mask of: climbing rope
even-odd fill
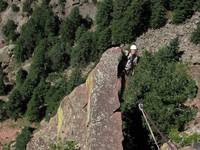
[[[154,141],[156,146],[157,146],[158,150],[160,150],[158,143],[155,137],[150,125],[144,112],[143,108],[143,104],[140,103],[138,106],[143,115],[143,116],[148,127],[152,137]]]
[[[138,104],[139,109],[142,113],[146,123],[148,127],[152,137],[154,141],[156,146],[157,146],[158,150],[160,150],[158,143],[156,140],[155,136],[154,135],[151,127],[150,124],[151,123],[156,131],[158,132],[161,137],[168,145],[170,149],[171,150],[177,150],[176,146],[172,143],[171,142],[167,142],[169,141],[160,131],[156,126],[148,114],[144,111],[143,106],[143,104],[139,103],[141,104]]]

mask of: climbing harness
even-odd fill
[[[174,144],[173,145],[170,141],[169,143],[168,140],[160,131],[156,126],[155,124],[150,117],[144,110],[143,108],[143,104],[141,103],[139,103],[138,106],[140,111],[141,111],[147,125],[149,129],[151,135],[154,141],[156,146],[157,146],[158,150],[160,150],[160,148],[157,141],[155,137],[152,129],[150,125],[150,122],[154,128],[161,137],[168,145],[170,149],[171,150],[177,150],[177,149]]]

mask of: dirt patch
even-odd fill
[[[13,139],[14,141],[16,137],[20,131],[20,129],[14,125],[17,123],[11,120],[7,120],[7,121],[0,123],[0,150],[1,150],[4,144],[7,144],[13,141]]]

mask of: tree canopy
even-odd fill
[[[3,26],[2,31],[7,40],[13,40],[13,41],[17,38],[18,34],[17,35],[16,30],[17,26],[13,20],[8,20],[6,24]]]
[[[96,18],[96,23],[98,26],[99,30],[101,30],[110,25],[111,21],[112,21],[112,17],[113,5],[112,0],[106,0],[102,1],[100,4],[99,2]]]
[[[176,38],[167,46],[162,48],[154,54],[148,53],[150,52],[145,52],[136,68],[134,76],[130,77],[128,81],[128,85],[125,92],[124,100],[124,111],[130,111],[133,109],[135,109],[138,103],[144,103],[144,108],[156,123],[160,130],[165,133],[169,133],[170,129],[175,128],[182,131],[184,124],[190,120],[194,114],[192,110],[183,105],[183,104],[188,98],[192,98],[196,96],[197,91],[195,81],[192,80],[186,71],[186,66],[179,62],[178,47],[178,42]]]
[[[192,33],[191,40],[194,44],[200,44],[200,23],[198,23],[196,30]]]
[[[57,18],[57,17],[54,16],[52,11],[49,7],[49,6],[44,3],[42,5],[35,8],[31,17],[26,24],[23,25],[21,29],[21,33],[16,43],[17,44],[15,49],[14,50],[15,58],[16,58],[18,62],[22,62],[26,60],[27,58],[31,57],[33,52],[35,48],[43,38],[51,36],[57,35],[58,31],[59,22]]]
[[[131,3],[127,8],[124,15],[121,19],[113,20],[112,25],[112,32],[113,40],[115,44],[126,43],[130,43],[135,40],[135,38],[149,26],[149,14],[150,8],[149,1],[141,0],[135,0],[131,2]]]
[[[22,133],[18,135],[16,139],[16,143],[15,146],[16,150],[26,150],[26,146],[30,139],[31,139],[31,134],[32,136],[33,129],[29,127],[24,127],[21,132]]]
[[[8,5],[8,3],[6,1],[2,0],[0,0],[0,12],[4,11],[7,7]]]
[[[161,26],[165,25],[166,21],[167,21],[166,14],[166,9],[164,4],[162,0],[153,0],[151,6],[152,15],[151,13],[150,23],[151,27],[155,29],[158,28],[163,27]]]

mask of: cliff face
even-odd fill
[[[64,142],[67,140],[72,140],[76,141],[82,150],[122,150],[122,142],[123,138],[122,129],[122,123],[121,112],[116,111],[121,107],[118,96],[118,92],[121,87],[121,81],[117,77],[117,70],[119,62],[121,55],[121,48],[111,48],[105,52],[99,62],[95,68],[89,75],[85,84],[83,84],[76,88],[74,90],[71,94],[65,97],[61,103],[56,116],[51,119],[49,123],[43,122],[40,130],[36,132],[30,142],[28,143],[27,148],[29,150],[36,150],[34,149],[46,150],[53,143],[60,142]]]

